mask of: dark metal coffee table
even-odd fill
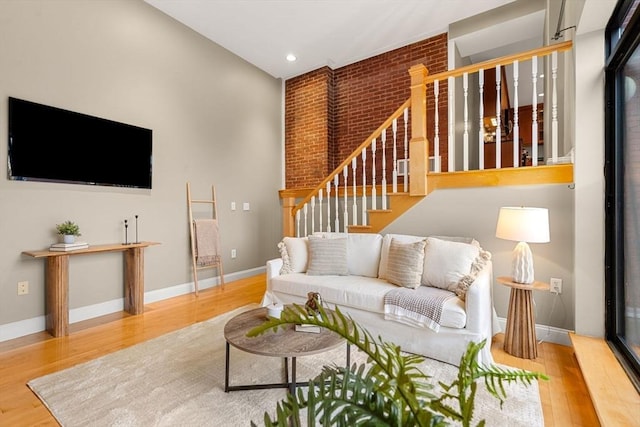
[[[296,383],[296,358],[299,357],[321,353],[337,347],[346,341],[337,334],[324,328],[320,328],[320,333],[299,332],[295,331],[294,325],[288,325],[286,329],[278,328],[277,332],[270,330],[257,337],[246,337],[247,332],[267,320],[267,309],[263,307],[241,313],[227,322],[224,329],[224,335],[226,342],[225,373],[225,392],[243,390],[278,388],[288,388],[290,393],[294,395],[296,386],[308,386],[308,382]],[[229,385],[230,353],[230,345],[249,353],[265,356],[284,358],[285,366],[285,381],[281,383],[236,385]],[[347,341],[346,364],[350,365],[350,346]],[[289,357],[291,361],[291,380],[289,376]]]

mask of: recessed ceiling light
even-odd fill
[[[544,93],[539,93],[538,95],[539,97],[543,97],[544,95]]]
[[[297,59],[297,57],[293,54],[291,53],[286,56],[287,61],[292,62],[296,61]]]

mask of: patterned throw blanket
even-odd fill
[[[455,298],[456,296],[453,292],[437,288],[426,286],[420,286],[416,289],[402,288],[395,289],[390,291],[385,294],[384,301],[385,319],[395,321],[413,326],[430,328],[437,333],[439,329],[443,305],[450,298]]]

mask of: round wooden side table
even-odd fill
[[[537,341],[535,327],[535,313],[533,301],[532,291],[537,290],[548,291],[551,286],[547,283],[536,281],[530,284],[525,284],[513,282],[511,277],[502,276],[497,278],[498,283],[507,286],[511,288],[504,343],[504,350],[511,355],[522,358],[533,359],[537,358]]]
[[[224,329],[224,335],[226,342],[225,369],[225,392],[241,390],[250,390],[274,388],[288,388],[291,394],[295,396],[296,386],[307,386],[309,382],[297,382],[296,375],[296,357],[322,353],[346,343],[346,366],[350,366],[350,344],[339,335],[325,328],[321,328],[319,333],[300,332],[296,331],[294,325],[289,325],[276,331],[270,331],[256,337],[247,337],[247,332],[263,323],[267,320],[267,307],[261,307],[238,314],[227,322]],[[240,350],[257,355],[284,358],[284,365],[285,381],[281,383],[263,384],[230,385],[230,345]],[[291,378],[289,374],[289,359],[291,359]]]

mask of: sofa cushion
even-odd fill
[[[397,287],[383,280],[361,276],[310,276],[306,274],[300,273],[277,276],[271,280],[271,290],[277,293],[282,293],[306,298],[308,292],[317,292],[321,295],[323,302],[337,305],[357,308],[377,313],[384,313],[384,297],[385,293]]]
[[[347,237],[335,238],[325,238],[311,235],[308,239],[308,262],[307,275],[349,275],[347,263]]]
[[[422,284],[452,291],[463,299],[467,289],[473,281],[475,277],[486,261],[486,252],[477,245],[443,240],[437,238],[429,237],[426,242],[424,265],[422,276]]]
[[[421,279],[423,268],[426,242],[423,240],[411,243],[403,243],[396,239],[392,239],[389,246],[387,268],[387,280],[392,283],[399,286],[415,289],[421,285]]]
[[[380,259],[378,274],[379,278],[387,280],[388,278],[387,269],[389,248],[392,239],[396,239],[399,243],[412,243],[420,241],[425,240],[425,237],[415,236],[411,235],[391,234],[386,234],[383,238]]]
[[[283,299],[287,301],[298,300],[302,305],[306,301],[308,292],[319,292],[324,303],[344,307],[350,307],[378,314],[384,316],[384,296],[387,292],[399,288],[385,280],[360,276],[312,276],[302,273],[276,276],[270,280],[270,291],[280,296],[284,295],[293,296]],[[465,303],[458,297],[447,299],[443,307],[439,326],[460,329],[465,327],[467,322],[467,315],[465,309]]]
[[[281,274],[299,273],[306,272],[308,260],[308,248],[307,250],[308,241],[307,237],[300,238],[288,237],[284,237],[278,246],[283,263],[280,273]]]
[[[378,277],[378,272],[383,239],[380,234],[366,233],[348,233],[348,239],[347,258],[349,273],[351,275],[355,275],[376,278]]]

